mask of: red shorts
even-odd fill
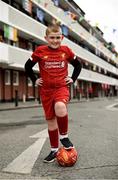
[[[55,113],[54,106],[56,102],[60,101],[65,103],[66,104],[68,103],[69,99],[69,91],[68,87],[60,87],[62,88],[50,89],[45,89],[41,88],[40,91],[41,100],[44,110],[46,118],[46,120],[50,120],[54,118],[55,117]]]

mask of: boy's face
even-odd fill
[[[63,35],[59,32],[55,33],[53,32],[51,33],[45,37],[46,41],[48,42],[48,46],[54,49],[55,49],[59,48],[63,39]]]

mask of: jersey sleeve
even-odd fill
[[[67,47],[67,52],[68,56],[67,60],[70,62],[73,58],[74,59],[75,54],[74,53],[69,47]]]
[[[33,62],[38,62],[40,60],[40,56],[38,55],[40,55],[40,51],[39,47],[37,48],[36,49],[33,53],[32,52],[31,58]]]

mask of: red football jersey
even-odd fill
[[[40,73],[41,76],[43,80],[43,87],[50,88],[61,87],[66,85],[65,79],[68,74],[68,63],[73,59],[75,55],[71,50],[69,47],[62,45],[64,46],[61,46],[57,49],[53,49],[45,45],[41,46],[40,46],[33,52],[32,57],[34,62],[38,62]]]

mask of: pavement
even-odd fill
[[[21,126],[25,124],[25,125],[32,124],[39,124],[41,120],[42,121],[44,121],[44,114],[42,106],[42,104],[38,102],[40,101],[34,100],[36,101],[28,101],[24,102],[20,101],[17,103],[17,107],[15,103],[16,102],[8,102],[0,103],[0,127],[13,126],[18,126],[22,125]],[[35,107],[35,111],[34,109],[33,111],[37,112],[38,115],[39,113],[38,121],[37,118],[34,118],[32,122],[32,118],[29,118],[28,120],[27,116],[26,109],[29,109],[28,112],[32,111]],[[68,103],[77,103],[79,102],[76,98],[75,100],[72,100]],[[17,118],[17,116],[21,116],[21,114],[23,114],[23,118]],[[36,116],[35,114],[34,117]],[[40,120],[39,122],[39,118]]]
[[[6,111],[13,110],[22,109],[29,108],[38,107],[42,107],[42,106],[41,102],[40,104],[38,100],[33,100],[35,101],[28,101],[24,102],[20,101],[18,102],[17,107],[15,103],[16,102],[0,102],[0,111]],[[90,99],[82,98],[81,100],[75,99],[71,99],[69,103],[69,104],[74,103],[79,103],[89,101],[99,101],[104,99],[108,99],[110,98],[102,97],[100,98],[94,98]],[[112,99],[116,99],[116,97],[112,97]],[[114,106],[118,107],[118,103]]]
[[[19,109],[27,108],[38,107],[42,107],[42,104],[38,102],[40,101],[35,100],[33,101],[28,101],[24,102],[20,101],[18,102],[17,107],[15,103],[16,102],[4,102],[2,103],[1,101],[0,106],[0,111],[16,110]],[[78,103],[79,102],[78,99],[73,99],[68,103]],[[80,101],[87,101],[84,99],[82,100]]]
[[[17,107],[15,103],[16,102],[6,102],[0,103],[0,111],[2,111],[15,110],[19,109],[28,108],[37,107],[41,107],[42,106],[41,103],[40,103],[37,101],[30,101],[24,102],[20,101],[19,103],[18,101]]]
[[[40,118],[42,122],[44,119],[44,114],[42,106],[42,104],[38,102],[40,101],[34,100],[36,101],[18,102],[17,107],[16,104],[14,102],[10,103],[0,103],[0,127],[13,126],[21,125],[26,124],[24,125],[32,124],[32,123],[36,124],[40,123],[39,120]],[[104,101],[108,101],[111,100],[111,105],[107,107],[107,109],[116,110],[118,107],[118,98],[117,100],[116,97],[111,99],[107,98],[101,98],[83,99],[80,100],[76,99],[71,99],[69,103],[69,108],[71,104],[78,103],[80,104],[84,102]],[[34,117],[33,122],[31,118],[27,119],[26,109],[30,109],[28,111],[29,113],[33,110],[30,108],[35,108],[35,113],[39,114],[38,120],[37,118],[35,119]],[[16,118],[17,116],[21,116],[22,113],[24,118]]]

